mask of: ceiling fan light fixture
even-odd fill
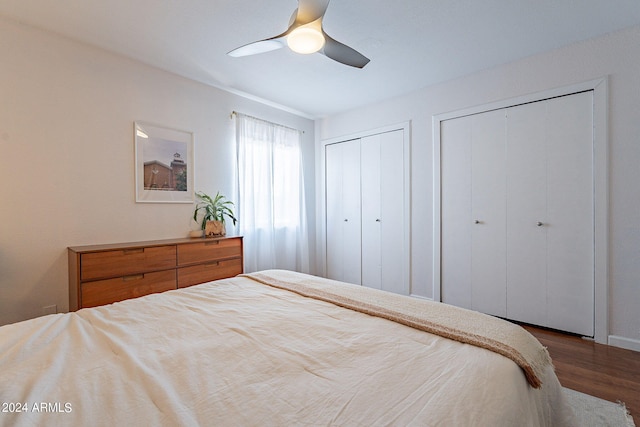
[[[321,32],[314,28],[306,27],[299,27],[291,32],[287,37],[287,44],[292,51],[302,54],[309,54],[317,52],[325,45],[325,39]]]
[[[298,7],[291,16],[287,30],[282,33],[272,37],[247,44],[228,52],[228,56],[237,57],[248,56],[281,48],[287,45],[292,51],[302,54],[320,53],[330,59],[345,65],[361,69],[369,63],[369,59],[354,49],[328,36],[323,29],[323,19],[330,0],[298,0]]]

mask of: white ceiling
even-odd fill
[[[372,60],[364,69],[352,68],[333,61],[320,54],[297,55],[286,48],[250,57],[234,58],[225,55],[228,51],[247,43],[276,35],[286,30],[291,14],[297,6],[297,0],[28,0],[1,0],[0,15],[118,53],[195,80],[259,98],[313,118],[329,115],[406,93],[413,90],[599,35],[640,24],[640,0],[332,0],[324,19],[324,29],[329,35],[361,52]]]

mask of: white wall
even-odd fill
[[[305,131],[305,167],[312,226],[314,222],[314,125],[312,121],[218,89],[203,85],[110,53],[8,21],[0,20],[0,148],[2,184],[0,188],[0,325],[42,315],[43,306],[56,305],[60,312],[68,310],[67,246],[185,237],[191,227],[190,218],[194,207],[190,204],[157,204],[135,203],[133,122],[138,120],[195,132],[195,189],[211,193],[219,191],[235,201],[235,150],[231,111],[236,110]]]
[[[433,294],[432,272],[433,238],[432,116],[439,114],[608,76],[609,80],[609,198],[610,231],[609,240],[609,340],[612,344],[640,350],[640,74],[640,26],[576,44],[420,90],[402,97],[324,119],[316,124],[317,147],[321,140],[357,133],[370,129],[411,120],[412,124],[412,275],[413,293],[432,298]]]

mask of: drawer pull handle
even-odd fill
[[[137,248],[135,249],[127,249],[123,250],[123,254],[126,255],[136,254],[140,253],[144,253],[144,248]]]
[[[139,280],[144,279],[144,274],[139,274],[137,275],[131,275],[122,277],[123,282],[131,281],[135,280]]]
[[[219,261],[215,261],[213,262],[209,262],[205,264],[208,267],[214,267],[219,266],[220,262]]]
[[[213,245],[217,245],[221,242],[219,240],[215,240],[213,241],[205,242],[205,246]]]

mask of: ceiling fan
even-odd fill
[[[290,20],[288,30],[276,36],[244,45],[227,53],[233,57],[241,57],[276,50],[287,45],[295,52],[305,54],[318,52],[338,62],[354,67],[363,68],[370,60],[352,48],[333,39],[324,32],[322,25],[322,21],[330,0],[298,0],[298,7],[293,13]]]

